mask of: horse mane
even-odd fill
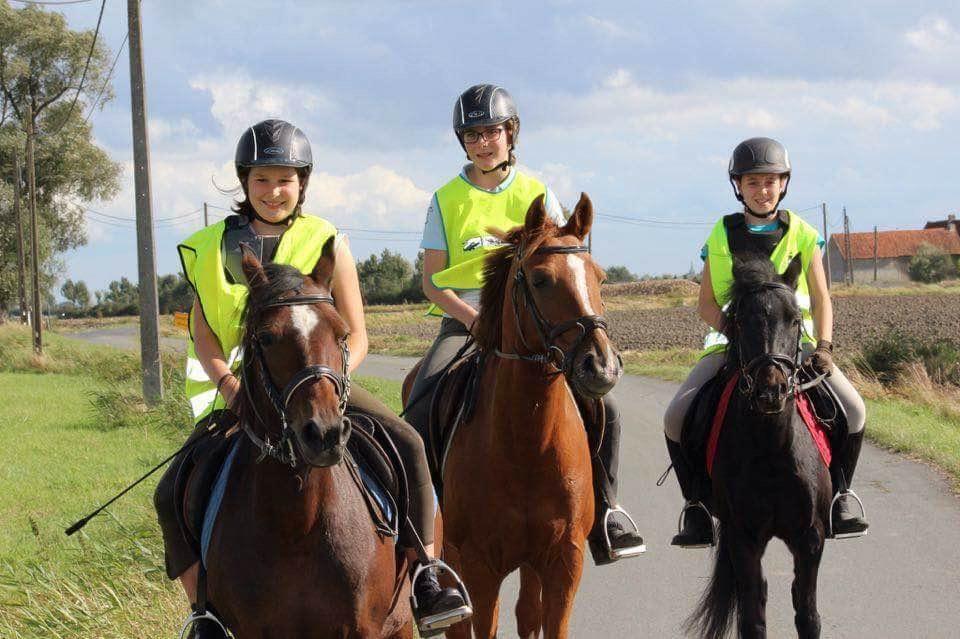
[[[481,290],[480,306],[481,310],[475,332],[478,347],[485,351],[492,351],[500,347],[502,337],[503,323],[502,317],[512,264],[517,255],[517,251],[521,246],[527,255],[538,248],[545,240],[560,236],[560,229],[552,220],[531,231],[521,225],[506,231],[489,229],[490,233],[506,244],[486,255],[483,272],[484,284]]]
[[[759,288],[765,284],[774,283],[783,283],[783,279],[776,269],[772,261],[765,256],[758,254],[742,259],[735,258],[733,268],[733,280],[729,289],[729,304],[725,313],[726,325],[728,326],[727,335],[731,347],[735,345],[740,336],[736,334],[736,323],[735,312],[739,305],[740,300],[750,295],[756,294]],[[736,363],[736,348],[726,348],[726,352],[731,362]]]

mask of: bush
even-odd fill
[[[861,357],[857,362],[857,367],[863,372],[875,375],[878,380],[886,384],[893,383],[910,363],[919,362],[926,371],[930,379],[936,383],[960,385],[960,350],[955,343],[942,339],[938,340],[924,341],[904,335],[898,331],[892,330],[861,348]]]
[[[911,258],[908,268],[908,274],[912,280],[927,283],[939,282],[945,279],[956,276],[957,268],[952,258],[940,248],[923,242],[919,247],[916,255]]]
[[[611,266],[605,270],[607,278],[607,283],[613,283],[632,282],[637,280],[637,276],[633,273],[625,266],[619,265]]]

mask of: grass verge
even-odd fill
[[[0,637],[7,639],[90,638],[105,639],[174,637],[187,610],[179,587],[164,575],[162,542],[153,509],[152,494],[161,473],[155,474],[72,537],[65,537],[63,530],[144,473],[182,443],[191,423],[182,392],[181,362],[172,356],[165,363],[165,401],[157,407],[146,407],[140,399],[139,361],[135,354],[46,334],[44,357],[33,357],[29,332],[18,326],[0,326],[0,415],[5,444],[0,453],[0,587]],[[357,378],[357,382],[384,400],[393,410],[399,409],[400,383],[374,378]]]

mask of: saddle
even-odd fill
[[[730,396],[736,389],[738,373],[725,366],[699,390],[686,415],[681,438],[681,447],[693,467],[710,474],[718,440]],[[798,412],[801,416],[820,452],[825,464],[829,469],[832,459],[831,450],[840,450],[847,434],[847,420],[843,407],[829,383],[829,378],[825,378],[822,382],[800,393],[796,403]],[[797,383],[803,384],[814,379],[814,373],[807,368],[800,367]]]
[[[398,537],[400,523],[406,520],[408,509],[408,488],[401,458],[388,432],[374,416],[348,409],[346,416],[351,420],[352,432],[347,444],[345,462],[349,473],[360,490],[377,531],[384,536]],[[206,549],[228,479],[233,469],[232,461],[241,445],[250,445],[239,430],[225,436],[218,431],[203,439],[187,452],[179,467],[174,486],[178,519],[185,536],[201,557],[205,559]]]
[[[436,492],[442,504],[442,477],[450,445],[459,426],[471,418],[476,406],[480,379],[486,359],[485,353],[474,350],[452,363],[436,382],[432,393],[426,448],[431,474]],[[602,399],[587,399],[574,392],[573,394],[586,429],[592,458],[596,457],[604,437],[605,413]]]

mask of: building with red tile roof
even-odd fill
[[[850,233],[848,242],[846,235],[842,233],[831,236],[828,248],[830,259],[830,279],[835,282],[844,282],[844,274],[852,262],[854,282],[891,281],[909,281],[908,270],[910,259],[917,254],[919,247],[924,244],[936,247],[953,256],[960,256],[960,234],[955,229],[956,224],[929,227],[933,222],[924,229]]]

